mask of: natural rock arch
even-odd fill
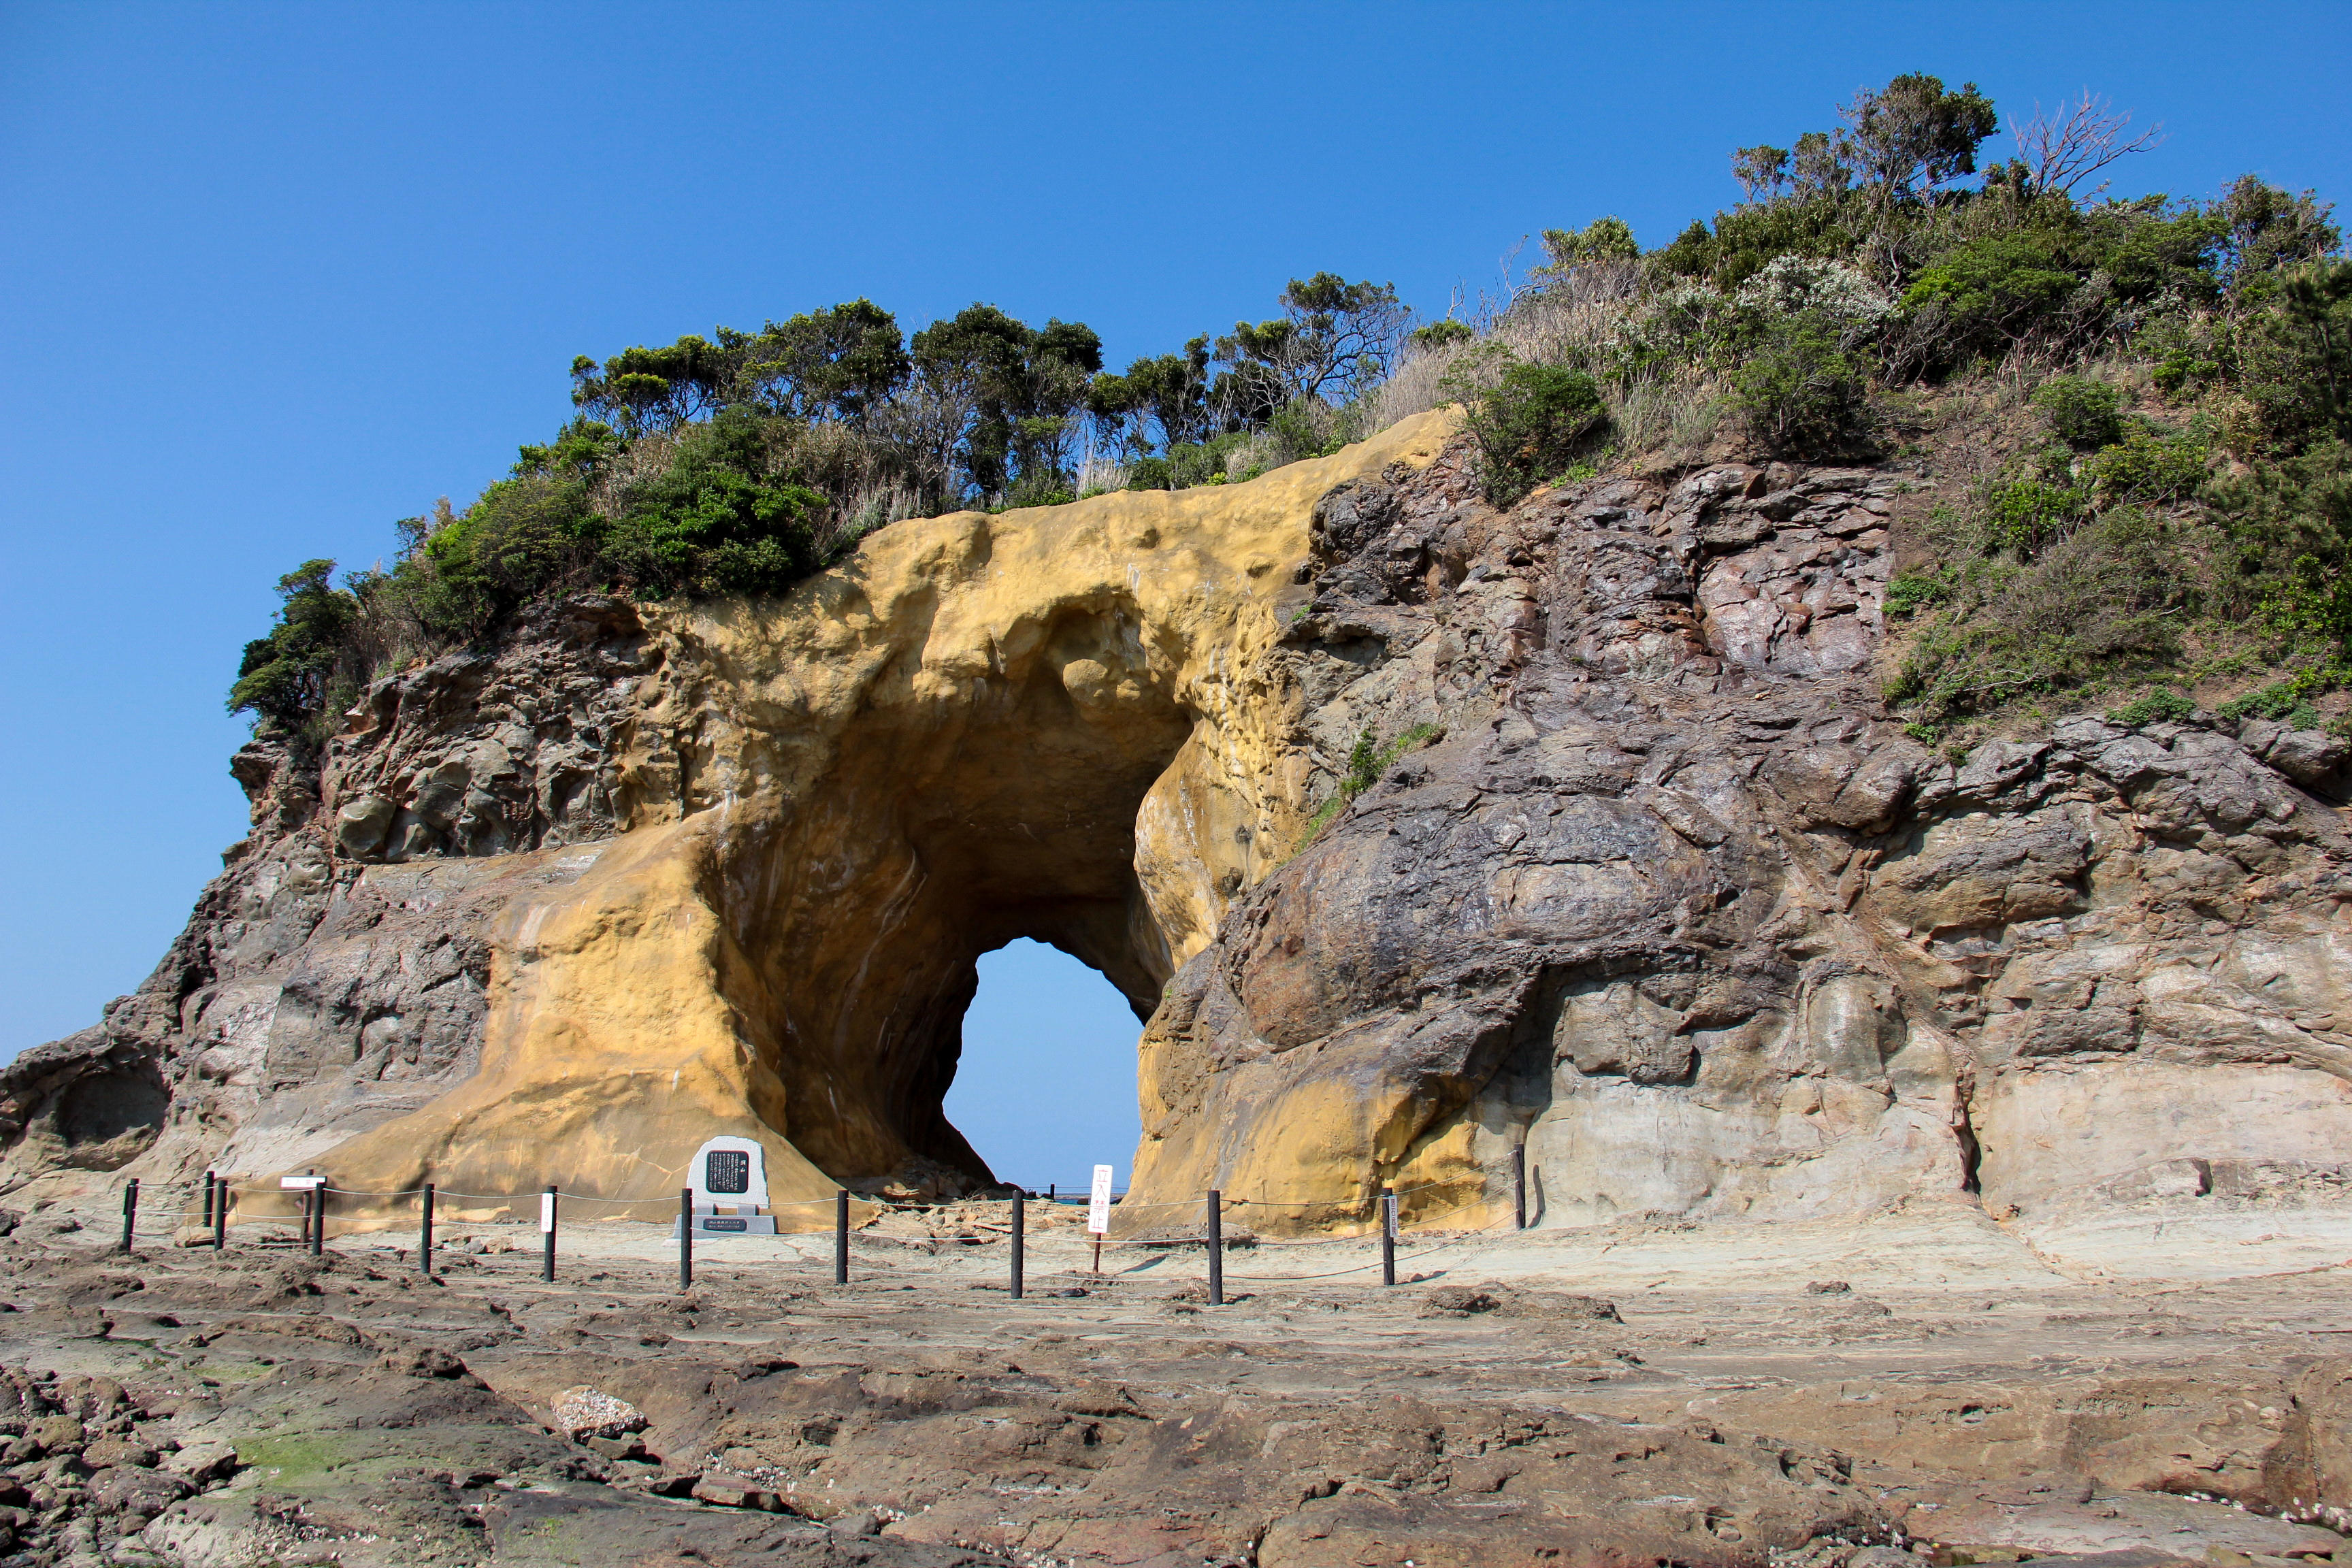
[[[1342,479],[1433,458],[1447,427],[1430,416],[1334,458],[1305,462],[1231,490],[1121,494],[1058,508],[898,524],[781,605],[645,612],[666,675],[647,699],[614,795],[643,824],[602,847],[575,882],[509,903],[498,919],[480,1072],[445,1096],[332,1150],[339,1184],[389,1192],[431,1178],[461,1192],[523,1192],[549,1182],[650,1205],[673,1198],[682,1159],[714,1131],[762,1138],[779,1200],[808,1199],[925,1161],[985,1173],[941,1112],[980,953],[1022,935],[1051,942],[1101,971],[1147,1019],[1181,961],[1208,942],[1232,897],[1261,879],[1307,815],[1306,769],[1288,733],[1297,700],[1249,686],[1304,594],[1313,500]]]
[[[783,601],[686,608],[586,598],[533,611],[498,649],[453,655],[373,687],[314,781],[262,743],[239,754],[257,823],[157,974],[97,1026],[0,1073],[11,1170],[327,1171],[346,1189],[615,1194],[658,1217],[693,1150],[716,1131],[763,1140],[773,1195],[790,1205],[929,1161],[975,1165],[939,1113],[977,952],[1018,934],[1044,937],[1104,971],[1142,1015],[1134,1210],[1169,1219],[1216,1187],[1259,1229],[1360,1226],[1385,1184],[1417,1224],[1507,1224],[1522,1157],[1537,1224],[1864,1217],[1888,1205],[1937,1204],[1963,1228],[2021,1215],[2042,1240],[2140,1224],[2147,1205],[2320,1206],[2341,1188],[2352,1101],[2344,746],[2261,721],[2118,725],[2083,716],[1955,758],[1931,753],[1884,710],[1871,671],[1900,510],[1933,505],[1904,474],[1735,464],[1544,488],[1507,510],[1484,505],[1439,415],[1244,485],[898,523]],[[109,1072],[164,1086],[161,1132],[85,1115]],[[1327,826],[1309,833],[1368,732],[1379,760]]]

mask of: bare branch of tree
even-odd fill
[[[1529,237],[1523,234],[1498,260],[1498,269],[1501,281],[1500,310],[1491,313],[1497,316],[1507,312],[1522,294],[1533,286],[1531,279],[1517,273],[1518,258]],[[1481,321],[1482,331],[1492,322]],[[1489,313],[1482,310],[1482,315]]]
[[[2028,165],[2033,193],[2072,194],[2083,181],[2129,154],[2149,150],[2165,141],[2161,123],[2136,135],[2130,134],[2131,112],[2114,110],[2108,100],[2093,95],[2085,87],[2075,100],[2046,113],[2037,102],[2032,118],[2011,124],[2020,158]]]

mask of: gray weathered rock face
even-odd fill
[[[547,606],[495,653],[458,653],[374,685],[349,716],[346,730],[331,742],[323,772],[326,795],[337,803],[331,828],[337,855],[355,859],[399,862],[439,856],[490,856],[607,838],[626,823],[627,810],[614,760],[617,745],[635,730],[637,689],[659,662],[626,602],[589,597]]]
[[[408,867],[362,867],[331,861],[313,835],[287,838],[231,870],[208,889],[182,940],[142,990],[111,1005],[102,1024],[23,1057],[0,1073],[18,1131],[10,1160],[20,1171],[49,1164],[100,1171],[121,1167],[170,1130],[180,1156],[237,1170],[272,1171],[302,1166],[345,1138],[419,1106],[472,1071],[478,1058],[489,969],[488,925],[518,893],[570,881],[594,860],[596,850],[551,850],[493,860],[446,860]]]
[[[1890,524],[1913,488],[1894,473],[1718,467],[1670,483],[1626,480],[1540,492],[1506,516],[1479,506],[1444,462],[1424,473],[1334,492],[1318,510],[1317,595],[1289,636],[1288,676],[1306,696],[1299,744],[1336,761],[1354,740],[1441,726],[1441,741],[1405,752],[1311,844],[1239,902],[1213,945],[1185,965],[1144,1039],[1146,1133],[1139,1186],[1269,1193],[1406,1189],[1406,1212],[1494,1214],[1522,1153],[1535,1223],[1575,1226],[1626,1217],[1853,1215],[1914,1200],[1972,1202],[2039,1219],[2157,1201],[2317,1203],[2340,1192],[2352,1113],[2337,743],[2261,722],[2122,727],[2075,718],[2032,742],[1992,742],[1957,760],[1930,753],[1883,714],[1866,673],[1879,643]]]
[[[1204,1190],[1328,1204],[1324,1217],[1360,1222],[1381,1184],[1405,1190],[1407,1215],[1506,1214],[1515,1158],[1526,1162],[1532,1221],[1863,1215],[1894,1203],[1958,1202],[2055,1224],[2078,1214],[2339,1204],[2352,1121],[2352,965],[2343,918],[2342,745],[2261,721],[2121,727],[2082,717],[1949,758],[1906,737],[1875,694],[1891,541],[1927,503],[1910,474],[1738,465],[1547,489],[1505,512],[1477,500],[1458,453],[1326,494],[1284,592],[1281,637],[1232,684],[1283,714],[1304,805],[1330,796],[1369,731],[1380,775],[1285,862],[1262,839],[1240,865],[1198,878],[1215,933],[1181,965],[1143,1035],[1138,1192],[1175,1202]],[[257,825],[155,975],[95,1027],[0,1070],[7,1171],[296,1167],[436,1098],[475,1071],[509,921],[591,868],[614,837],[719,805],[711,723],[788,729],[788,705],[684,640],[650,636],[628,605],[593,598],[549,608],[491,651],[448,658],[374,686],[313,774],[260,743],[237,755]]]
[[[655,663],[632,610],[622,602],[591,597],[549,606],[522,622],[494,654],[457,654],[374,685],[316,767],[301,766],[283,744],[257,741],[239,750],[231,768],[253,802],[253,835],[226,853],[225,873],[205,889],[180,939],[139,991],[110,1005],[101,1023],[0,1068],[0,1126],[10,1171],[119,1169],[172,1133],[160,1155],[171,1174],[206,1165],[262,1171],[301,1165],[351,1135],[412,1110],[472,1072],[479,1058],[494,917],[520,894],[574,879],[617,829],[611,759],[633,735],[638,687]]]

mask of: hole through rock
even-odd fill
[[[1173,700],[1129,608],[1115,603],[1057,606],[1041,624],[997,637],[1001,670],[950,680],[929,672],[861,712],[823,775],[794,790],[789,809],[765,826],[751,816],[730,829],[711,893],[730,951],[716,977],[755,1061],[772,1065],[779,1093],[763,1100],[755,1071],[751,1107],[828,1177],[855,1185],[933,1166],[1026,1184],[1066,1184],[1099,1161],[1125,1168],[1135,1157],[1137,1039],[1175,968],[1157,898],[1176,900],[1195,925],[1214,918],[1189,909],[1202,833],[1215,816],[1188,793],[1152,795],[1193,731],[1197,718]],[[1037,1001],[1015,1010],[1028,1047],[1003,1058],[1011,1081],[992,1092],[1003,1033],[965,1037],[966,1015],[981,987],[981,960],[1009,948],[1014,973],[1061,955],[1060,996],[1079,984],[1097,1004],[1059,1021],[1060,1003]],[[1073,1090],[1107,1055],[1125,1115],[1058,1144],[1045,1086]],[[990,1150],[975,1149],[944,1103],[961,1074],[972,1105],[992,1100],[1022,1116],[995,1123]]]
[[[1095,1163],[1113,1164],[1123,1185],[1140,1137],[1137,1087],[1137,1023],[1128,1001],[1098,972],[1044,943],[1024,938],[980,957],[978,990],[961,1022],[961,1053],[943,1107],[948,1120],[1000,1179],[1029,1189],[1083,1193]]]

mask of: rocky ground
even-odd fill
[[[2340,1267],[2235,1280],[2088,1282],[2048,1268],[1979,1215],[1889,1214],[1879,1229],[1624,1230],[1538,1252],[1504,1235],[1411,1237],[1397,1289],[1382,1289],[1370,1243],[1232,1248],[1226,1306],[1208,1305],[1198,1247],[1112,1247],[1097,1277],[1069,1211],[1035,1212],[1025,1300],[1008,1298],[1001,1207],[894,1215],[856,1237],[852,1284],[832,1284],[829,1235],[705,1246],[691,1290],[679,1290],[673,1244],[652,1226],[572,1226],[553,1285],[541,1281],[535,1230],[458,1227],[427,1280],[398,1232],[341,1236],[316,1259],[261,1226],[240,1226],[223,1256],[162,1237],[120,1254],[101,1214],[35,1213],[0,1241],[0,1501],[8,1563],[979,1563],[1782,1564],[1853,1568],[2107,1554],[2112,1566],[2337,1560],[2352,1480],[2352,1325]]]

